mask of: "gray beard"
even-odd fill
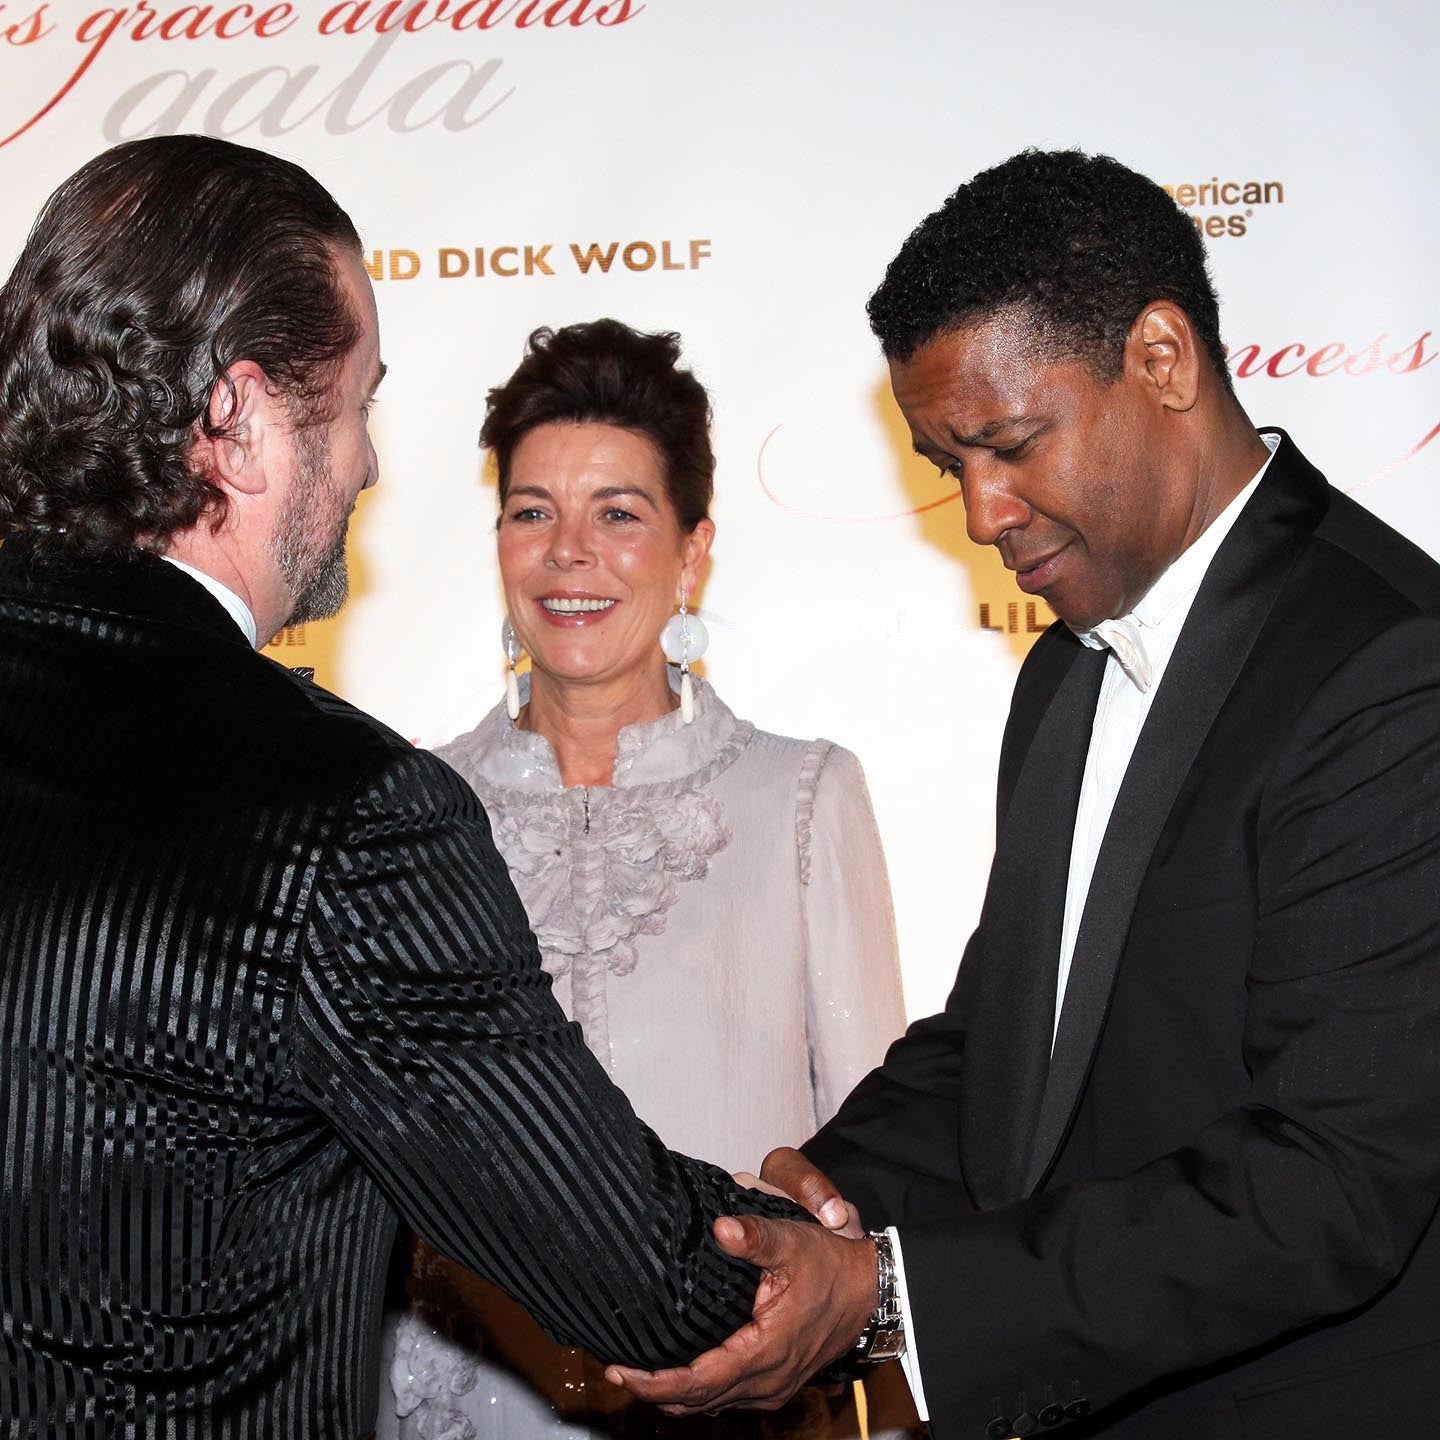
[[[318,429],[301,431],[297,436],[298,465],[295,479],[270,543],[271,553],[295,601],[286,623],[291,626],[333,617],[342,607],[349,593],[346,547],[350,511],[342,508],[339,491],[330,478],[328,445],[323,434]],[[335,526],[331,534],[321,533],[320,526]]]

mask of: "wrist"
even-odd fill
[[[873,1257],[873,1268],[867,1271],[868,1286],[863,1293],[870,1306],[854,1344],[815,1378],[824,1382],[859,1378],[870,1365],[902,1356],[905,1352],[905,1334],[891,1243],[888,1235],[881,1231],[867,1233],[868,1248]]]
[[[872,1364],[903,1356],[906,1350],[906,1338],[903,1313],[900,1303],[896,1268],[890,1235],[884,1231],[868,1232],[876,1254],[875,1304],[852,1353],[855,1361],[861,1364]]]

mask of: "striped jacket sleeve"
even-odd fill
[[[791,1206],[736,1187],[722,1170],[670,1153],[638,1119],[554,1000],[524,913],[474,793],[449,768],[420,750],[397,755],[342,816],[313,897],[293,1031],[292,1080],[302,1096],[325,1115],[414,1230],[436,1248],[493,1281],[523,1303],[557,1341],[585,1346],[604,1359],[653,1368],[687,1361],[748,1320],[757,1273],[721,1254],[709,1233],[714,1216],[743,1210],[797,1217]]]

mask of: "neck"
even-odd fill
[[[607,786],[612,783],[618,733],[625,726],[656,720],[676,707],[662,662],[660,668],[601,682],[579,683],[561,680],[532,668],[530,699],[517,724],[542,736],[552,745],[565,786]]]
[[[204,573],[228,588],[244,602],[255,620],[258,648],[263,648],[279,631],[288,616],[289,597],[276,576],[266,576],[259,566],[246,563],[246,552],[224,526],[219,532],[210,532],[207,520],[203,519],[197,526],[169,537],[164,553]]]
[[[1196,540],[1250,482],[1269,458],[1270,451],[1238,404],[1232,401],[1224,423],[1215,427],[1205,446],[1196,456],[1198,479],[1195,494],[1195,505],[1185,543],[1185,549]]]

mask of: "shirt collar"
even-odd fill
[[[250,609],[238,595],[212,576],[186,563],[168,555],[163,555],[161,559],[190,576],[214,597],[228,613],[245,636],[252,649],[258,649],[256,622]]]

